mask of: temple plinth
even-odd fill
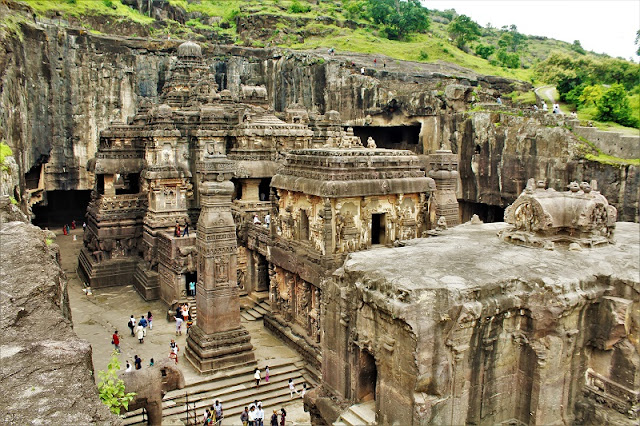
[[[241,325],[238,287],[237,286],[237,253],[236,230],[231,211],[231,201],[234,185],[230,180],[233,175],[234,164],[223,155],[208,155],[197,166],[205,182],[200,186],[201,210],[197,227],[196,245],[198,250],[196,300],[198,311],[197,322],[191,329],[187,339],[186,358],[202,373],[242,365],[256,363],[248,331]]]

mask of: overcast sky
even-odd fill
[[[619,56],[629,60],[632,56],[637,63],[639,58],[635,54],[636,49],[634,42],[637,30],[640,29],[640,0],[461,0],[421,0],[422,4],[429,9],[443,10],[454,8],[457,13],[469,16],[480,25],[485,26],[489,23],[498,28],[515,23],[522,34],[544,36],[570,42],[579,39],[584,49],[607,54],[615,57]]]

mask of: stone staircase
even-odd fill
[[[355,426],[374,425],[376,424],[375,405],[375,401],[369,401],[364,403],[353,405],[351,406],[341,414],[337,421],[333,423],[333,426]]]
[[[309,390],[318,385],[312,378],[305,374],[302,361],[293,362],[289,360],[270,360],[268,364],[270,368],[270,380],[268,384],[262,381],[260,387],[256,388],[253,376],[255,371],[254,367],[243,367],[210,377],[204,377],[200,380],[188,385],[183,389],[168,392],[163,399],[163,423],[170,424],[181,424],[186,421],[186,402],[188,397],[189,410],[193,410],[194,402],[198,421],[200,420],[206,408],[210,408],[217,399],[222,403],[226,420],[225,423],[232,424],[239,423],[239,417],[244,408],[255,400],[261,401],[266,413],[270,413],[272,409],[279,409],[281,405],[291,401],[288,385],[288,380],[292,378],[298,390],[302,389],[302,383],[306,383]],[[126,413],[124,420],[124,425],[143,425],[142,409]],[[264,365],[259,365],[264,379]]]
[[[265,314],[271,310],[270,302],[266,299],[261,301],[249,309],[241,311],[241,317],[248,321],[254,321],[262,319]]]

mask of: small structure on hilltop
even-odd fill
[[[596,190],[597,186],[596,181],[578,183],[573,181],[568,187],[568,191],[558,192],[553,189],[545,189],[545,182],[530,179],[525,189],[514,203],[505,210],[505,222],[514,226],[501,232],[500,237],[505,241],[528,246],[552,248],[554,243],[575,244],[586,247],[592,247],[597,245],[613,243],[613,236],[617,214],[616,208],[610,205],[605,197]]]

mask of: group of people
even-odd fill
[[[146,336],[147,326],[151,331],[153,318],[151,311],[148,311],[146,319],[144,315],[141,316],[140,320],[137,321],[133,314],[131,315],[127,325],[130,329],[131,335],[137,337],[140,344],[144,343],[144,337]],[[115,349],[119,351],[119,345]],[[117,333],[117,329],[114,335],[114,337]]]
[[[184,228],[181,229],[179,222],[176,222],[174,232],[174,236],[179,237],[183,236],[181,237],[188,236],[189,234],[189,224],[185,222]]]
[[[189,308],[189,303],[179,304],[176,310],[175,318],[176,324],[176,335],[182,335],[182,326],[186,321],[187,327],[187,333],[192,323],[190,319]]]
[[[71,224],[72,225],[66,224],[63,227],[63,235],[69,235],[71,231],[76,229],[76,221],[72,219]],[[86,223],[83,223],[83,230],[86,229]]]
[[[271,217],[270,213],[267,213],[264,218],[264,226],[268,228],[270,227]],[[254,213],[253,224],[257,225],[261,225],[263,223],[262,222],[259,218],[257,212],[255,215]]]
[[[247,407],[244,407],[244,411],[240,414],[240,420],[244,426],[263,426],[265,415],[261,401],[255,401]],[[274,410],[271,416],[269,426],[284,426],[286,419],[286,410],[282,407],[280,411]]]
[[[140,370],[142,367],[142,360],[137,354],[135,355],[134,356],[134,365],[136,370]],[[125,372],[130,372],[132,371],[132,367],[129,361],[127,359],[126,364]],[[155,366],[154,365],[154,360],[155,359],[151,358],[149,363],[149,367]]]

